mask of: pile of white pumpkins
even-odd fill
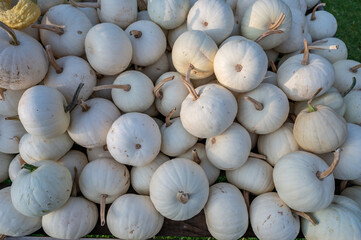
[[[318,0],[147,0],[105,0],[87,3],[37,0],[43,16],[36,23],[22,30],[13,30],[2,23],[0,33],[0,183],[10,176],[12,186],[0,190],[0,234],[8,236],[25,236],[42,228],[51,237],[63,239],[77,239],[91,232],[100,217],[102,227],[105,223],[113,235],[122,239],[147,239],[156,235],[162,227],[165,218],[177,221],[190,219],[204,210],[208,230],[216,239],[237,239],[244,235],[249,225],[259,239],[295,239],[301,230],[306,239],[361,239],[361,63],[348,59],[347,48],[341,40],[333,37],[338,26],[333,15],[319,8]],[[225,171],[228,183],[215,183],[221,170]],[[342,193],[335,196],[335,179],[341,180]],[[84,147],[86,151],[71,150],[74,144]],[[127,193],[130,186],[139,194]],[[105,212],[105,204],[111,204],[109,211]],[[249,193],[255,199],[249,203]],[[99,214],[95,203],[100,204]]]

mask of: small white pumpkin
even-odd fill
[[[345,189],[341,192],[341,196],[344,196],[349,198],[353,200],[358,203],[358,204],[361,210],[361,186],[353,186]]]
[[[154,173],[151,179],[150,186],[150,197],[155,207],[163,216],[172,220],[181,221],[189,219],[198,214],[203,208],[207,202],[209,191],[209,185],[207,177],[203,169],[198,164],[188,159],[176,158],[162,164]]]
[[[144,196],[132,194],[125,194],[117,199],[111,206],[108,212],[107,221],[107,225],[111,233],[115,236],[121,239],[151,239],[159,232],[162,227],[164,221],[164,217],[158,213],[151,201],[149,196]]]
[[[16,177],[21,170],[20,158],[21,158],[20,154],[17,154],[11,161],[9,166],[8,169],[8,175],[11,181],[13,182]]]
[[[316,5],[311,13],[306,16],[308,28],[311,35],[313,41],[321,40],[322,39],[332,37],[334,36],[336,32],[338,27],[336,18],[330,13],[326,11],[322,10],[320,11],[316,11],[316,9],[320,6],[324,6],[327,4],[323,3],[319,3],[321,4]]]
[[[88,161],[86,155],[82,152],[75,150],[71,150],[61,158],[55,162],[59,164],[64,166],[68,169],[71,174],[73,180],[75,181],[80,175],[83,169],[88,163]]]
[[[19,153],[19,144],[20,140],[22,137],[26,132],[22,124],[19,120],[15,120],[11,118],[7,118],[3,116],[0,116],[0,152],[4,153],[11,154]]]
[[[89,162],[95,160],[99,158],[113,158],[109,152],[106,144],[103,146],[93,148],[89,148],[86,150],[88,159]]]
[[[93,26],[100,23],[100,22],[96,9],[89,7],[85,7],[87,8],[77,8],[86,15],[90,21]]]
[[[344,97],[344,101],[346,108],[346,110],[344,116],[345,120],[348,122],[356,124],[361,124],[361,106],[360,108],[361,103],[360,98],[361,100],[361,91],[359,90],[354,90],[350,92]]]
[[[169,64],[168,59],[166,54],[164,53],[156,62],[146,67],[138,67],[137,69],[149,77],[152,81],[154,83],[160,76],[168,71],[169,71]]]
[[[9,166],[11,162],[15,155],[7,154],[0,152],[0,183],[1,183],[9,178],[9,171],[8,173]]]
[[[236,19],[240,22],[241,22],[244,15],[247,9],[257,1],[258,0],[237,0],[236,8],[234,14]]]
[[[350,89],[353,83],[353,77],[357,78],[356,79],[356,84],[354,88],[352,88],[356,90],[361,89],[361,81],[359,81],[361,78],[361,70],[358,69],[361,68],[361,63],[353,60],[349,60],[345,59],[347,60],[340,60],[334,63],[333,66],[335,70],[335,81],[333,86],[338,89],[341,94],[343,94],[348,90]]]
[[[173,48],[174,44],[176,40],[180,35],[188,30],[187,27],[187,22],[184,22],[183,24],[178,27],[171,30],[169,30],[167,37],[168,43],[171,48]]]
[[[245,233],[248,227],[248,213],[245,201],[240,191],[234,186],[228,183],[219,183],[210,187],[209,198],[205,206],[204,211],[205,214],[207,227],[212,236],[218,239],[238,239],[242,237]]]
[[[333,64],[338,61],[342,60],[346,60],[348,56],[348,51],[346,46],[344,42],[340,39],[331,37],[332,38],[326,38],[315,42],[312,44],[317,44],[317,46],[321,46],[338,45],[337,49],[330,49],[326,51],[325,50],[317,49],[311,49],[310,52],[318,55],[322,56],[327,59]],[[337,78],[337,74],[336,72],[336,76]]]
[[[267,72],[264,78],[263,79],[262,83],[267,83],[272,84],[276,86],[278,86],[277,83],[277,73],[271,71],[267,71]]]
[[[18,115],[18,104],[21,97],[25,90],[9,90],[3,89],[5,90],[0,90],[0,94],[1,98],[0,103],[0,115],[7,117],[10,117]]]

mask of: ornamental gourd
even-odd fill
[[[19,120],[11,118],[7,118],[3,116],[0,115],[0,152],[4,153],[11,154],[19,153],[19,144],[20,140],[22,137],[26,132],[22,124]]]
[[[99,158],[112,158],[111,154],[109,153],[107,145],[104,145],[104,146],[92,148],[88,148],[86,152],[87,152],[88,162],[95,160]]]
[[[78,184],[78,178],[81,174],[83,169],[88,163],[88,161],[86,155],[82,152],[75,150],[71,150],[61,158],[55,162],[59,164],[64,166],[68,169],[71,174],[73,180],[74,180],[73,184],[73,188],[74,188],[74,184]]]
[[[332,37],[328,38],[322,39],[313,43],[314,44],[318,43],[317,44],[317,46],[323,46],[336,45],[339,47],[336,49],[331,49],[327,51],[326,51],[319,49],[311,49],[310,51],[311,53],[319,55],[327,59],[333,64],[338,61],[342,60],[346,60],[348,56],[348,51],[346,46],[344,42],[340,39]],[[337,79],[337,71],[336,74],[335,78]]]
[[[7,117],[10,117],[18,115],[18,104],[21,97],[25,90],[13,90],[1,89],[0,87],[0,98],[1,96],[0,105],[0,115]]]
[[[361,67],[361,63],[353,60],[349,60],[348,59],[344,60],[340,60],[334,63],[333,66],[335,70],[335,81],[333,85],[336,89],[338,89],[341,94],[346,94],[347,90],[351,88],[353,84],[353,79],[355,76],[356,80],[356,84],[354,88],[352,88],[356,90],[361,89],[361,81],[359,81],[361,78],[361,70],[359,70]]]
[[[151,79],[154,84],[158,78],[163,74],[169,71],[169,64],[168,59],[166,53],[164,53],[156,62],[152,64],[145,67],[137,67],[136,69],[140,71],[146,75]]]
[[[306,16],[308,28],[311,35],[313,41],[315,41],[326,38],[334,36],[337,30],[337,23],[336,19],[332,14],[328,12],[323,10],[321,11],[316,11],[318,7],[327,5],[325,4],[327,3],[321,3],[317,5],[316,5],[311,13]]]
[[[24,162],[21,158],[20,154],[17,154],[11,161],[11,162],[8,168],[8,175],[11,181],[13,182],[16,177],[21,170],[21,166]]]

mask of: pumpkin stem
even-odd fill
[[[108,151],[108,149],[107,145],[104,145],[103,148],[104,151]]]
[[[129,32],[129,34],[134,36],[136,38],[140,38],[142,36],[142,32],[138,30],[133,30]]]
[[[313,8],[312,14],[310,20],[312,21],[316,20],[316,16],[315,15],[316,11],[319,7],[324,6],[322,7],[326,6],[326,3],[321,3],[317,5]]]
[[[343,95],[344,98],[348,93],[352,91],[356,84],[356,79],[354,76],[352,79],[352,83],[350,87]]]
[[[131,85],[130,84],[120,85],[115,85],[109,84],[111,85],[105,85],[95,86],[93,89],[93,91],[96,91],[108,89],[113,89],[113,88],[117,89],[121,89],[127,92],[130,91],[131,87]]]
[[[309,45],[308,48],[314,50],[337,50],[339,47],[339,45],[322,46],[313,45]]]
[[[73,7],[88,8],[86,7],[93,8],[100,8],[100,3],[96,2],[83,2],[81,3],[77,2],[72,1],[74,0],[69,0],[69,2]]]
[[[292,210],[292,212],[301,217],[309,221],[309,223],[310,221],[312,225],[316,226],[318,223],[316,221],[311,215],[304,212],[296,211],[297,210]]]
[[[284,13],[281,13],[280,17],[277,19],[275,23],[273,23],[270,25],[268,30],[258,37],[255,41],[255,42],[259,42],[260,41],[266,37],[270,35],[277,34],[281,34],[284,32],[281,30],[277,30],[277,29],[283,22],[285,18],[286,17]]]
[[[358,69],[361,68],[361,64],[359,64],[355,66],[350,68],[350,71],[354,73],[357,73]]]
[[[193,157],[193,161],[198,164],[201,164],[201,160],[198,155],[197,150],[198,149],[193,149],[192,152]]]
[[[347,186],[348,180],[342,180],[340,183],[340,194]]]
[[[258,159],[267,160],[267,156],[264,155],[251,152],[250,151],[249,157],[258,158]]]
[[[8,89],[2,88],[0,88],[0,94],[1,100],[0,98],[1,101],[5,101],[5,99],[4,92]]]
[[[8,42],[12,45],[15,45],[16,46],[20,45],[20,43],[17,38],[15,33],[12,28],[11,28],[4,23],[0,21],[0,28],[1,28],[6,31],[6,32],[8,35],[10,39],[10,42]]]
[[[41,24],[32,24],[31,27],[34,28],[46,30],[51,31],[59,35],[65,34],[64,33],[64,27],[56,26],[57,25]]]
[[[243,196],[245,201],[246,207],[247,205],[247,209],[249,212],[250,204],[249,195],[249,191],[243,190]]]
[[[321,181],[325,178],[332,174],[332,173],[337,166],[339,162],[340,158],[340,153],[342,149],[340,148],[338,148],[334,153],[334,159],[331,165],[330,165],[328,169],[323,172],[322,173],[318,171],[316,174],[320,181],[321,179]]]
[[[277,21],[269,26],[269,30],[276,30],[284,21],[285,17],[286,17],[284,13],[281,13],[280,17],[276,20]]]
[[[147,10],[147,4],[145,0],[140,0],[139,3],[138,8],[139,6],[139,11],[146,10]]]
[[[276,71],[278,71],[276,66],[274,62],[274,61],[271,60],[270,62],[270,66],[271,66],[273,72],[276,73],[278,72]]]
[[[106,221],[105,220],[105,213],[106,199],[108,196],[107,194],[103,194],[101,195],[100,204],[100,212],[101,226],[104,226]]]
[[[263,104],[257,101],[253,98],[248,96],[245,96],[244,99],[252,103],[256,109],[256,110],[260,111],[264,109],[264,108]]]
[[[17,114],[16,116],[6,117],[5,116],[5,120],[13,120],[20,121],[19,117]]]
[[[45,48],[48,56],[49,62],[54,69],[55,69],[57,74],[59,74],[63,72],[63,68],[57,63],[53,54],[52,48],[51,45],[46,45],[46,47]]]
[[[74,167],[74,176],[72,190],[71,195],[72,197],[76,197],[77,196],[78,188],[78,171],[76,167]]]
[[[171,123],[170,120],[172,116],[175,112],[176,111],[176,107],[174,107],[169,113],[166,117],[165,121],[166,123],[166,127],[168,127],[172,125],[172,121]]]
[[[187,73],[186,74],[186,78],[182,77],[182,81],[190,93],[193,97],[193,101],[196,101],[199,97],[197,93],[193,87],[190,82],[190,73],[193,68],[194,70],[194,66],[190,63],[188,67]]]
[[[1,234],[0,235],[0,240],[4,240],[6,236],[7,235]]]
[[[80,107],[82,108],[82,112],[87,112],[91,107],[88,105],[86,103],[83,99],[80,99],[79,102]]]
[[[18,160],[21,168],[24,167],[22,166],[26,164],[26,163],[23,159],[19,153],[18,158]]]
[[[30,171],[31,172],[35,171],[38,167],[35,166],[27,163],[26,163],[22,165],[21,169],[26,169]],[[20,159],[19,160],[20,162]]]
[[[177,197],[177,200],[183,204],[186,204],[189,200],[190,197],[188,193],[184,193],[183,191],[179,191],[177,194],[176,199]]]
[[[162,87],[165,83],[170,81],[174,79],[176,77],[174,76],[170,76],[172,77],[168,77],[160,81],[154,88],[153,92],[156,97],[156,98],[161,99],[163,98],[163,95],[161,91],[160,91]]]
[[[302,65],[308,65],[309,63],[309,49],[308,44],[306,39],[304,39],[304,54],[302,62]]]
[[[80,83],[77,88],[70,103],[64,108],[64,110],[66,113],[70,111],[74,108],[77,103],[77,100],[81,89],[84,85],[84,83]]]
[[[276,34],[281,34],[284,32],[281,30],[269,30],[267,31],[258,37],[258,38],[254,41],[258,43],[259,42],[263,39],[271,35]]]
[[[312,112],[317,111],[317,109],[311,105],[311,103],[316,96],[317,95],[318,95],[320,91],[321,93],[322,88],[319,88],[312,97],[312,98],[307,101],[308,109],[309,113]]]
[[[15,142],[20,143],[20,138],[17,136],[15,136],[12,138],[10,139],[17,141]]]
[[[296,117],[297,117],[296,114],[293,113],[289,113],[288,118],[293,122],[291,123],[295,123]]]
[[[242,72],[240,71],[244,68],[243,67],[241,64],[237,64],[236,66],[235,64],[235,68],[236,72]]]

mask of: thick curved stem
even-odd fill
[[[193,161],[198,164],[201,164],[201,160],[198,155],[197,150],[198,149],[193,149],[192,152],[193,157]]]
[[[278,71],[276,66],[274,62],[275,61],[270,61],[270,65],[272,69],[273,72],[276,73],[278,72],[276,71]]]
[[[51,45],[46,45],[46,47],[45,48],[48,56],[49,62],[51,65],[55,70],[57,74],[59,74],[63,72],[63,68],[57,63],[53,54],[52,48]]]
[[[186,75],[186,78],[182,77],[182,80],[184,84],[190,93],[193,97],[193,101],[196,101],[199,97],[197,93],[193,87],[190,82],[190,73],[193,68],[194,70],[194,66],[191,64],[189,64]]]
[[[340,158],[340,154],[341,150],[339,147],[334,153],[334,159],[332,163],[328,169],[323,172],[322,173],[318,171],[316,174],[320,181],[321,179],[321,181],[325,178],[332,174],[334,170],[337,166],[339,162]]]
[[[59,35],[60,35],[64,34],[64,30],[63,27],[58,26],[54,25],[40,24],[32,24],[31,27],[34,28],[46,30],[51,31]]]
[[[21,168],[24,167],[22,166],[26,164],[26,163],[20,155],[19,153],[18,160]]]
[[[131,87],[131,85],[130,84],[127,84],[123,85],[103,85],[97,86],[93,88],[93,91],[96,91],[108,89],[113,89],[113,88],[117,89],[121,89],[127,92],[130,91]]]
[[[258,38],[254,41],[258,43],[259,42],[263,39],[271,35],[276,34],[281,34],[284,32],[281,30],[269,30],[267,31],[258,37]]]
[[[257,101],[253,98],[248,96],[245,96],[244,99],[252,103],[256,109],[256,110],[260,111],[264,109],[264,108],[263,104]]]
[[[19,117],[17,114],[16,116],[6,117],[5,116],[5,120],[13,120],[20,121]]]
[[[352,91],[356,84],[356,79],[354,76],[352,79],[352,83],[350,87],[343,95],[344,98],[348,93]]]
[[[77,196],[78,188],[78,171],[76,167],[74,167],[74,176],[72,190],[71,195],[72,197],[76,197]]]
[[[75,92],[71,102],[64,108],[64,110],[66,113],[72,110],[76,105],[78,101],[77,100],[80,93],[81,88],[84,86],[84,83],[80,83],[77,88]]]
[[[4,23],[0,21],[0,28],[1,28],[6,31],[6,32],[9,36],[10,40],[10,44],[17,46],[21,44],[20,43],[17,38],[15,33],[12,28],[11,28]]]
[[[286,17],[284,13],[281,13],[280,17],[276,20],[277,21],[269,26],[269,30],[276,30],[279,26],[280,28],[280,26],[284,21],[285,17]]]
[[[1,234],[0,235],[0,240],[4,240],[6,236],[7,235]]]
[[[0,94],[1,100],[0,98],[1,101],[5,101],[5,97],[4,92],[8,89],[2,88],[0,88]]]
[[[153,92],[156,98],[162,99],[163,97],[163,95],[161,91],[160,91],[164,84],[174,79],[176,77],[174,76],[170,76],[172,77],[168,77],[160,81],[154,88]]]
[[[38,167],[35,166],[30,164],[25,163],[21,168],[22,169],[26,169],[30,171],[31,172],[35,171]]]
[[[69,2],[73,7],[88,8],[88,7],[91,8],[100,8],[100,3],[94,2],[74,2],[73,0],[69,0]]]
[[[107,194],[103,194],[101,195],[100,204],[100,214],[101,226],[104,226],[106,221],[105,220],[105,213],[106,199],[108,196]]]
[[[308,111],[309,113],[317,111],[317,110],[313,105],[312,107],[311,103],[313,100],[319,93],[320,92],[322,91],[322,88],[319,88],[312,97],[312,98],[307,101],[308,109]]]
[[[133,30],[129,32],[129,34],[134,36],[136,38],[140,38],[142,36],[142,32],[138,30]]]
[[[80,99],[79,104],[82,109],[82,112],[87,112],[91,107],[88,105],[86,103],[83,99]]]
[[[309,221],[312,225],[316,226],[317,224],[316,220],[315,219],[314,220],[312,216],[304,212],[303,212],[292,210],[292,212],[301,217]]]
[[[308,65],[309,63],[309,51],[308,44],[306,39],[304,39],[304,54],[302,62],[302,65]]]
[[[176,111],[176,107],[174,107],[169,113],[166,117],[165,121],[166,123],[166,127],[168,127],[172,125],[172,122],[170,120],[172,116]]]
[[[326,3],[319,3],[321,4],[317,4],[313,9],[312,14],[310,20],[312,21],[316,20],[316,18],[315,14],[317,9],[321,6],[326,6]]]
[[[267,37],[274,34],[281,34],[284,32],[281,30],[277,30],[277,29],[284,21],[285,17],[286,17],[284,13],[281,13],[280,17],[277,19],[275,23],[271,24],[266,32],[265,32],[256,39],[255,42],[258,42]]]
[[[342,180],[340,183],[340,194],[344,189],[345,191],[345,189],[347,186],[348,180]]]
[[[245,190],[243,190],[243,195],[248,212],[249,211],[250,205],[249,192]]]
[[[361,64],[359,64],[355,66],[351,68],[350,67],[350,71],[354,73],[357,73],[358,69],[361,68]]]
[[[339,47],[339,45],[322,46],[320,46],[314,45],[310,45],[309,44],[308,49],[315,50],[337,50]]]
[[[189,200],[190,197],[188,193],[184,193],[183,191],[179,191],[176,196],[177,200],[183,204],[186,204]]]
[[[251,152],[250,151],[249,157],[258,158],[258,159],[267,160],[267,156],[264,155]]]

